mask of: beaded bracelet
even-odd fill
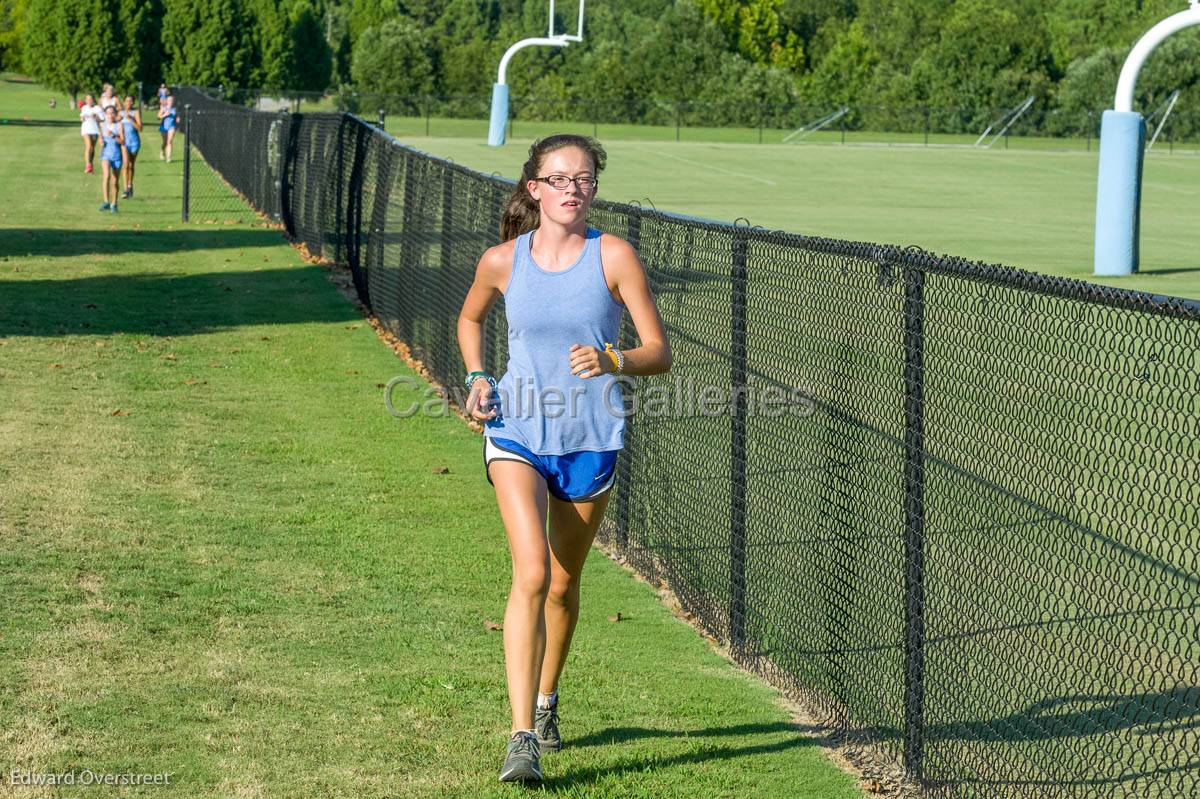
[[[624,355],[620,350],[616,350],[611,343],[605,342],[605,351],[612,358],[614,366],[614,373],[618,374],[622,373],[624,362]]]
[[[474,381],[481,377],[485,378],[489,383],[490,386],[494,388],[497,385],[495,379],[485,371],[476,370],[469,373],[465,379],[465,385],[467,392],[472,389]]]

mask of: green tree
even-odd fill
[[[290,61],[288,65],[290,76],[289,88],[307,91],[322,91],[329,87],[332,71],[332,56],[320,21],[311,5],[305,0],[301,0],[293,9],[290,19]]]
[[[142,84],[144,92],[148,92],[162,80],[164,53],[162,43],[163,0],[120,0],[119,21],[122,61],[117,71],[116,80],[122,87],[124,91],[136,93],[138,84]]]
[[[249,39],[253,49],[251,57],[252,64],[247,85],[258,88],[275,89],[293,88],[290,74],[293,58],[290,25],[287,12],[280,4],[280,0],[249,0],[246,10],[252,20]]]
[[[433,73],[428,51],[427,35],[413,23],[404,19],[395,19],[382,23],[379,27],[365,29],[354,46],[352,62],[352,76],[356,90],[361,93],[393,95],[380,101],[380,106],[391,112],[417,112],[421,108],[417,97],[428,94],[433,86]]]
[[[699,0],[699,4],[705,15],[714,21],[725,34],[731,46],[744,57],[758,64],[779,66],[786,69],[797,70],[804,66],[803,42],[795,31],[785,30],[780,16],[782,0]]]
[[[87,90],[98,94],[102,83],[114,80],[122,60],[118,9],[116,0],[31,0],[22,41],[24,65],[31,75],[49,87],[69,93],[74,97]]]
[[[1039,0],[1016,0],[1003,8],[991,0],[958,0],[942,27],[938,40],[921,52],[912,67],[912,77],[919,102],[940,109],[958,109],[954,114],[943,114],[941,124],[944,129],[968,131],[980,130],[995,118],[1000,109],[1012,107],[1029,95],[1045,98],[1050,93],[1053,70],[1048,39],[1040,23]]]
[[[252,18],[241,0],[166,0],[162,37],[167,60],[166,77],[170,82],[206,86],[247,87],[254,65],[254,45],[250,33]]]
[[[859,19],[843,28],[821,60],[805,78],[803,85],[804,102],[822,108],[845,105],[849,106],[861,104],[868,95],[870,86],[880,59]]]
[[[18,71],[23,70],[22,41],[30,0],[0,0],[0,69]]]

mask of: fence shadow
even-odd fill
[[[638,727],[613,727],[580,739],[569,740],[566,745],[576,748],[657,738],[694,738],[737,737],[786,733],[795,733],[785,739],[768,743],[748,743],[741,745],[724,745],[696,752],[683,753],[667,757],[652,755],[625,759],[613,765],[589,768],[576,768],[563,777],[547,777],[544,786],[553,791],[592,784],[612,774],[660,770],[721,760],[727,760],[781,752],[826,744],[823,734],[813,735],[814,728],[785,723],[739,725],[699,730],[668,730]]]
[[[219,249],[277,246],[285,242],[280,232],[266,228],[224,227],[209,229],[189,229],[172,231],[108,230],[85,230],[66,228],[0,228],[0,252],[9,257],[69,257],[83,255],[110,255],[124,253],[175,253],[186,250]]]
[[[0,336],[110,335],[118,333],[173,336],[194,335],[252,325],[359,320],[359,314],[334,291],[308,291],[315,281],[325,281],[318,266],[295,267],[179,275],[161,272],[64,279],[0,280]]]

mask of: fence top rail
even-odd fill
[[[902,267],[936,275],[949,275],[980,284],[1009,288],[1096,305],[1139,311],[1200,323],[1200,300],[1106,286],[1077,279],[1046,275],[999,264],[991,264],[949,255],[939,255],[916,247],[833,239],[710,219],[598,198],[594,204],[598,208],[624,215],[659,221],[725,235],[731,238],[846,257],[877,263],[881,269]],[[473,178],[490,182],[497,187],[512,189],[517,181],[495,174],[486,174],[448,159],[412,147],[359,116],[344,112],[302,112],[286,114],[293,119],[335,117],[349,119],[372,130],[381,140],[412,155]],[[195,87],[188,87],[206,96],[209,101],[228,105],[230,111],[276,117],[285,112],[263,112],[225,103]]]

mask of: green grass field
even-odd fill
[[[604,140],[610,162],[600,181],[599,197],[623,202],[636,201],[664,210],[727,221],[742,218],[762,227],[857,241],[918,246],[931,251],[1151,292],[1200,297],[1200,264],[1193,208],[1200,199],[1200,157],[1151,154],[1146,161],[1142,212],[1141,273],[1124,278],[1095,278],[1091,275],[1096,173],[1096,153],[906,148],[881,146],[857,147],[645,142]],[[501,148],[488,148],[484,139],[408,137],[406,144],[488,173],[517,176],[531,139],[514,139]]]
[[[269,796],[509,796],[496,779],[509,724],[500,636],[484,624],[502,617],[511,566],[492,491],[480,470],[480,439],[455,418],[392,418],[385,410],[380,385],[407,370],[315,266],[305,265],[275,231],[248,225],[180,225],[179,166],[144,158],[136,195],[117,216],[98,213],[99,179],[82,174],[76,130],[0,126],[0,435],[7,448],[0,470],[0,750],[5,796],[94,796],[99,789],[11,787],[8,772],[171,772],[173,795],[192,797]],[[582,797],[858,796],[853,778],[834,767],[766,685],[736,669],[660,603],[654,591],[594,550],[585,576],[584,611],[562,686],[565,750],[545,760],[547,794]],[[7,84],[0,88],[0,108],[25,100]],[[122,795],[160,795],[162,787],[122,791]]]
[[[598,135],[611,156],[598,196],[722,221],[745,220],[754,225],[810,235],[906,246],[914,244],[930,251],[1150,292],[1200,298],[1200,265],[1192,210],[1200,197],[1200,160],[1195,150],[1178,147],[1172,155],[1161,146],[1147,156],[1144,179],[1140,273],[1129,277],[1097,278],[1092,273],[1097,154],[1081,140],[1023,138],[1009,149],[972,150],[970,136],[933,136],[932,147],[915,146],[924,139],[914,134],[850,134],[844,146],[835,132],[818,134],[809,144],[780,144],[783,131],[768,132],[758,145],[756,129],[688,128],[676,143],[674,127],[517,122],[510,142],[500,149],[486,146],[486,121],[390,117],[387,130],[409,145],[485,172],[516,177],[533,138],[559,131]],[[8,82],[1,114],[45,116],[45,91],[31,84]]]

